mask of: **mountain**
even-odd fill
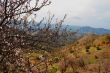
[[[101,28],[95,28],[87,26],[81,26],[83,27],[79,26],[69,25],[71,26],[67,27],[73,31],[77,30],[76,31],[78,30],[78,33],[81,34],[91,33],[99,35],[108,34],[110,34],[110,30],[109,29]]]
[[[93,34],[101,35],[106,34],[110,34],[110,30],[109,29],[101,28],[95,28],[87,26],[83,26],[69,25],[63,24],[62,27],[63,28],[67,27],[69,30],[74,31],[78,31],[79,34],[94,33]],[[40,25],[36,22],[34,23],[38,25],[34,26],[32,26],[33,29],[37,29],[35,28],[39,26],[41,28],[45,27],[45,24],[44,26],[45,23],[41,23]],[[56,25],[52,24],[51,28],[55,28],[55,26]],[[30,22],[30,25],[34,24]]]
[[[110,34],[110,30],[109,29],[99,28],[86,27],[82,27],[79,29],[79,33],[84,33],[82,34],[87,33],[93,33],[98,35],[109,34]]]

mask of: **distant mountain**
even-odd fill
[[[94,33],[93,34],[101,35],[106,34],[110,34],[110,30],[109,29],[101,28],[95,28],[87,26],[83,26],[69,25],[63,24],[62,28],[63,28],[67,27],[69,30],[74,31],[78,31],[79,34]],[[36,28],[39,24],[36,22],[34,23],[38,25],[32,27],[33,29],[37,29]],[[42,28],[46,26],[42,23],[41,25],[40,23],[40,28]],[[51,27],[51,28],[55,28],[54,23]],[[31,26],[33,23],[30,23]]]
[[[67,27],[73,31],[78,30],[78,33],[82,34],[91,33],[97,34],[97,35],[110,34],[110,30],[109,29],[101,28],[95,28],[87,26],[82,27],[84,26],[80,27],[82,26],[77,27],[79,26],[73,26],[69,25],[71,26]]]

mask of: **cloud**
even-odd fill
[[[43,17],[46,16],[48,11],[49,11],[54,14],[56,15],[54,16],[61,18],[63,16],[64,16],[65,13],[69,15],[68,16],[66,22],[67,23],[75,24],[78,25],[82,25],[80,26],[84,25],[96,27],[102,27],[110,29],[110,20],[109,22],[110,18],[110,0],[51,0],[52,2],[52,4],[50,6],[46,7],[45,7],[37,14],[41,16],[39,17]]]
[[[105,28],[110,29],[109,25],[110,27],[110,0],[92,0],[91,6],[88,7],[88,9],[84,10],[85,11],[76,16],[81,18],[81,19],[76,21],[75,19],[71,19],[70,23],[71,22],[72,24],[72,22],[76,24],[77,25],[83,25],[87,26],[85,25],[94,27]]]

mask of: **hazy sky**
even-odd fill
[[[64,14],[68,14],[68,16],[65,22],[65,23],[73,25],[82,26],[89,26],[102,28],[106,28],[110,29],[110,0],[51,0],[52,2],[53,3],[49,6],[43,8],[39,13],[40,17],[46,16],[48,12],[52,12],[50,13],[57,15],[55,16],[60,18],[64,16]]]

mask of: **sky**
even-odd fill
[[[89,26],[99,28],[103,28],[110,29],[110,0],[50,0],[52,1],[51,5],[48,6],[43,8],[42,10],[37,13],[39,14],[37,14],[39,18],[44,17],[48,15],[48,13],[55,14],[56,19],[57,18],[61,18],[60,19],[66,14],[67,14],[67,17],[65,21],[65,24],[71,25],[82,26]]]

